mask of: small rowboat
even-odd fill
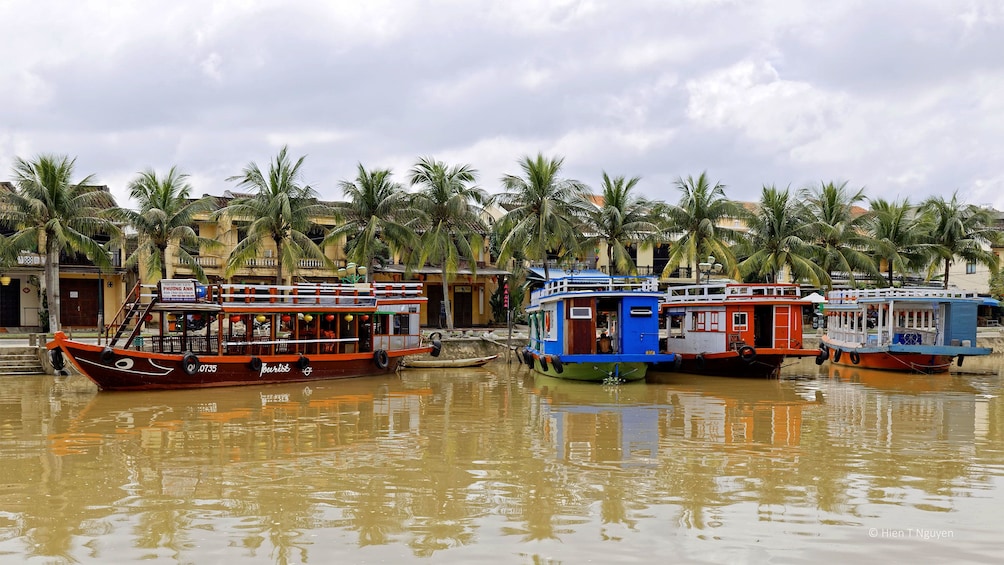
[[[499,355],[494,355],[482,357],[455,359],[430,359],[408,360],[402,359],[399,363],[399,367],[404,368],[451,368],[480,367],[499,357]]]

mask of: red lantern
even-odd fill
[[[236,323],[240,322],[241,318],[241,316],[239,315],[232,315],[230,318],[231,323]]]
[[[369,316],[367,315],[363,315],[360,317],[363,322],[364,320],[364,322],[369,320]]]
[[[195,320],[201,320],[202,316],[201,314],[197,313],[193,315],[192,314],[192,319]]]
[[[325,319],[329,322],[333,321],[335,318],[334,314],[327,314],[325,317]]]
[[[284,314],[281,316],[281,320],[283,323],[287,323],[291,320],[291,316],[287,314]]]
[[[152,321],[153,317],[151,314],[147,314],[144,318],[145,323],[146,322],[148,322]]]

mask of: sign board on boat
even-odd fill
[[[196,302],[196,281],[190,279],[182,280],[170,279],[160,280],[160,302]]]

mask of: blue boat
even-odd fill
[[[531,302],[527,310],[529,318],[529,344],[521,352],[520,359],[537,372],[548,376],[579,381],[614,382],[644,380],[649,366],[656,363],[678,363],[678,358],[674,353],[659,353],[659,304],[663,294],[659,292],[657,279],[650,277],[574,276],[546,280],[543,287],[531,293]]]
[[[830,291],[825,307],[827,327],[817,364],[828,359],[834,364],[902,372],[935,373],[948,372],[954,359],[960,366],[966,356],[984,356],[992,353],[992,347],[977,347],[977,312],[980,305],[997,305],[996,300],[981,297],[970,291],[917,288],[899,288]]]

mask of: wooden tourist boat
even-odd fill
[[[741,283],[730,281],[718,281],[703,284],[670,287],[663,299],[661,309],[665,327],[662,332],[661,351],[673,351],[682,358],[678,369],[683,372],[721,376],[752,377],[776,376],[786,359],[819,355],[821,350],[803,347],[803,308],[813,306],[801,297],[801,289],[797,284]]]
[[[529,317],[529,343],[516,358],[541,374],[564,379],[587,381],[631,381],[644,379],[649,366],[655,363],[674,363],[676,355],[658,352],[658,315],[660,294],[656,278],[647,277],[572,276],[546,281],[543,288],[533,291],[527,312]]]
[[[822,341],[822,357],[836,364],[894,371],[928,373],[947,372],[955,359],[961,367],[964,357],[991,354],[993,348],[976,346],[978,307],[987,300],[969,291],[913,288],[909,289],[876,289],[831,291],[825,309],[827,329]]]
[[[164,280],[154,287],[137,285],[122,308],[107,346],[72,340],[59,331],[48,345],[54,368],[62,369],[66,358],[102,390],[182,389],[272,383],[303,382],[395,372],[402,356],[429,353],[437,357],[441,347],[439,340],[423,343],[419,327],[421,305],[425,302],[420,284],[302,284],[291,286],[247,285],[201,285],[193,280]],[[157,333],[143,336],[141,330],[156,319]]]

